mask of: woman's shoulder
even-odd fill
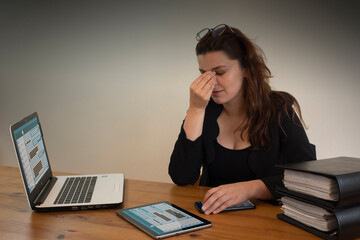
[[[298,103],[295,97],[289,93],[281,91],[273,91],[271,95],[271,100],[274,110],[274,112],[273,110],[275,116],[279,116],[280,115],[282,119],[287,116],[291,116],[296,113],[294,107],[299,108]]]
[[[286,92],[276,92],[274,91],[272,95],[273,109],[273,118],[271,126],[274,127],[280,131],[284,131],[284,128],[291,127],[303,127],[303,123],[300,106],[295,98],[290,94]]]
[[[296,98],[294,96],[287,92],[281,91],[272,91],[271,95],[270,96],[272,103],[274,103],[277,108],[279,109],[281,108],[282,110],[285,106],[290,107],[296,102]]]

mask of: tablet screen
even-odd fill
[[[210,222],[195,215],[175,205],[168,202],[160,202],[152,204],[126,209],[116,211],[116,213],[155,238],[159,238],[173,235],[197,229],[211,226]]]

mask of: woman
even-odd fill
[[[274,165],[285,163],[304,161],[316,159],[315,149],[314,145],[310,144],[302,124],[302,118],[299,104],[293,96],[285,92],[272,91],[268,82],[271,74],[265,63],[262,51],[240,31],[223,23],[212,29],[203,29],[197,35],[198,43],[196,47],[196,52],[201,75],[190,86],[190,105],[172,154],[169,166],[169,173],[175,184],[182,185],[193,184],[198,180],[202,166],[200,185],[214,187],[207,192],[203,200],[203,209],[206,214],[217,213],[232,205],[238,204],[252,198],[267,200],[276,199],[277,195],[275,191],[275,187],[282,184],[282,174]],[[295,109],[300,117],[296,114]]]

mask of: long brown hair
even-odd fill
[[[234,131],[239,131],[243,140],[246,133],[249,137],[249,141],[253,149],[264,149],[270,147],[271,143],[271,134],[270,126],[276,118],[280,126],[282,128],[280,118],[283,111],[290,119],[290,109],[292,121],[296,124],[300,124],[295,122],[295,111],[291,111],[293,107],[299,115],[301,122],[304,124],[302,117],[300,106],[296,99],[290,93],[279,91],[273,91],[269,84],[269,79],[272,77],[269,69],[265,63],[266,58],[261,48],[254,43],[239,30],[231,27],[231,29],[227,28],[220,36],[213,36],[209,33],[200,39],[196,47],[196,54],[200,55],[216,51],[224,51],[229,58],[238,60],[241,67],[245,70],[244,74],[243,89],[247,119]],[[286,136],[286,132],[282,129],[284,133]]]

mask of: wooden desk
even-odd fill
[[[27,202],[20,174],[17,168],[0,166],[0,239],[85,239],[151,239],[150,237],[113,213],[116,209],[71,212],[39,213],[31,211]],[[212,227],[174,237],[171,239],[252,239],[256,240],[263,239],[289,239],[294,240],[315,239],[319,238],[280,220],[275,215],[280,212],[280,207],[263,202],[254,200],[258,208],[252,210],[229,212],[216,215],[201,215],[213,223]],[[180,187],[173,184],[133,180],[127,179],[125,183],[125,196],[122,208],[126,208],[166,200],[178,205],[191,212],[200,215],[193,206],[194,202],[202,199],[208,188],[191,186]]]

